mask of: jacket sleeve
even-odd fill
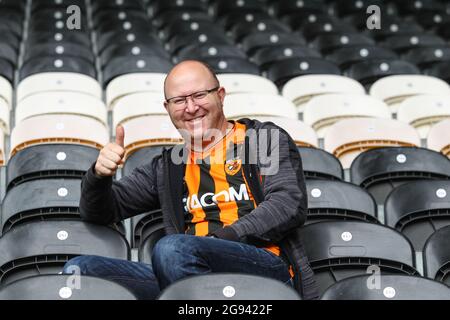
[[[122,178],[118,181],[113,181],[112,177],[100,177],[96,175],[94,170],[95,162],[90,168],[83,177],[81,185],[80,212],[82,219],[88,221],[99,224],[111,224],[136,215],[153,210],[158,209],[160,205],[157,191],[156,176],[156,169],[158,156],[149,163],[134,169],[131,174]]]
[[[283,129],[279,129],[279,141],[272,141],[270,149],[273,157],[274,153],[279,153],[278,168],[277,173],[264,175],[263,190],[263,199],[257,207],[248,214],[242,217],[229,226],[234,230],[240,242],[249,242],[248,237],[270,242],[278,242],[294,229],[303,225],[306,219],[307,207],[307,197],[302,165],[300,155],[295,144],[288,134]]]

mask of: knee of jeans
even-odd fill
[[[181,234],[176,234],[174,235],[168,235],[162,238],[158,241],[153,249],[152,254],[152,264],[156,264],[161,263],[167,264],[169,260],[177,259],[178,253],[182,252],[184,253],[188,252],[191,247],[192,249],[192,243],[191,238],[196,238],[193,236]]]
[[[78,256],[74,258],[73,258],[66,262],[63,269],[63,274],[70,274],[77,273],[77,271],[81,274],[83,274],[89,264],[92,264],[96,258],[95,256]]]

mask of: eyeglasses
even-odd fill
[[[205,99],[208,94],[212,92],[216,91],[220,88],[219,86],[208,90],[204,90],[193,93],[189,95],[183,96],[179,96],[167,99],[166,101],[168,104],[172,104],[178,106],[184,106],[187,102],[187,97],[191,97],[194,102],[199,102],[204,99]]]

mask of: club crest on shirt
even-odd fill
[[[225,162],[225,170],[226,174],[233,176],[234,175],[241,169],[241,165],[242,163],[241,159],[237,158],[233,159],[230,159]]]

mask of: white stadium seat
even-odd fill
[[[450,158],[450,119],[446,119],[434,125],[430,130],[427,139],[427,146],[428,148],[442,153]]]
[[[260,76],[248,74],[218,74],[217,76],[221,86],[225,88],[227,94],[242,93],[260,93],[271,94],[278,95],[278,90],[275,84],[266,78]]]
[[[0,76],[0,100],[4,100],[8,106],[9,109],[11,109],[12,102],[13,90],[11,85],[7,80]]]

